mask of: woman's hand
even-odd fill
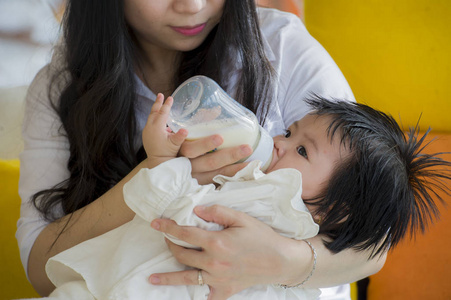
[[[179,262],[196,269],[171,273],[153,274],[149,279],[152,284],[167,285],[198,285],[198,269],[202,271],[204,283],[209,285],[211,291],[209,299],[213,300],[226,299],[242,290],[257,284],[270,284],[274,283],[295,284],[300,277],[308,275],[311,262],[311,252],[307,244],[282,237],[265,224],[241,212],[218,205],[208,207],[196,207],[195,212],[200,218],[223,225],[225,229],[221,231],[207,231],[194,227],[182,227],[167,219],[157,219],[152,222],[152,227],[162,232],[172,235],[193,245],[199,246],[202,250],[187,249],[167,241],[169,248]],[[305,267],[302,262],[293,261],[292,256],[299,256],[299,252],[308,254],[304,257]],[[294,274],[289,274],[290,270],[294,270]],[[306,248],[304,253],[300,247]]]
[[[188,227],[178,226],[174,221],[166,219],[156,219],[151,224],[153,228],[199,247],[203,250],[186,249],[167,241],[170,250],[178,261],[195,269],[170,273],[152,274],[149,279],[152,284],[161,285],[198,285],[198,270],[202,270],[203,280],[210,288],[209,300],[215,300],[226,299],[244,289],[257,284],[271,284],[278,283],[291,286],[301,283],[310,273],[312,269],[312,252],[309,246],[304,242],[283,237],[275,232],[267,225],[241,212],[218,205],[209,207],[195,207],[195,213],[203,219],[223,225],[225,229],[221,231],[207,231],[194,227]],[[315,271],[313,275],[303,287],[308,288],[315,288],[335,286],[356,281],[378,272],[384,264],[386,257],[385,253],[375,258],[370,260],[371,250],[357,252],[352,249],[348,249],[336,254],[330,252],[324,245],[321,236],[317,236],[309,240],[316,250],[318,258]]]
[[[244,145],[218,150],[219,151],[209,152],[219,147],[223,142],[221,135],[213,135],[208,137],[197,140],[185,141],[182,145],[179,152],[179,156],[183,156],[188,158],[191,160],[192,168],[192,176],[198,180],[199,184],[206,184],[211,183],[214,176],[220,174],[228,176],[232,176],[247,165],[247,163],[242,163],[234,164],[238,161],[252,154],[252,148],[248,145]]]

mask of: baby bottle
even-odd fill
[[[251,111],[241,105],[229,96],[216,82],[209,78],[204,76],[194,76],[183,83],[178,87],[172,95],[174,102],[170,112],[170,116],[168,124],[172,131],[177,132],[180,128],[184,128],[188,130],[187,140],[194,140],[216,134],[222,135],[223,143],[218,149],[246,144],[250,145],[254,152],[248,157],[240,161],[250,161],[258,159],[262,161],[262,171],[266,170],[270,163],[272,158],[273,146],[273,140],[269,134],[264,128],[260,126],[256,117]]]

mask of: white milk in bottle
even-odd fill
[[[253,151],[252,155],[241,161],[249,161],[257,159],[262,161],[262,170],[265,170],[269,165],[272,158],[273,145],[273,141],[268,132],[264,128],[260,126],[256,117],[251,111],[241,105],[225,93],[216,82],[209,78],[204,76],[196,76],[189,79],[180,85],[173,94],[174,102],[170,112],[170,119],[167,125],[176,133],[180,128],[184,128],[188,130],[188,140],[193,140],[217,134],[221,135],[224,142],[217,149],[232,147],[244,144],[248,144],[252,147]]]

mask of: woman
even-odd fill
[[[257,114],[262,124],[274,135],[281,134],[289,124],[305,115],[309,109],[303,100],[312,93],[339,98],[352,98],[352,92],[336,65],[321,46],[310,36],[298,18],[289,14],[267,9],[256,10],[254,0],[168,0],[164,1],[118,0],[79,1],[68,1],[64,23],[64,42],[55,52],[52,62],[39,73],[29,89],[24,129],[25,149],[21,156],[21,178],[19,191],[23,201],[17,234],[23,263],[32,284],[40,294],[47,295],[54,288],[45,273],[45,264],[50,257],[88,239],[98,236],[131,220],[134,215],[123,201],[122,187],[146,162],[140,139],[142,128],[158,91],[168,96],[183,80],[197,74],[213,77],[232,96]],[[303,282],[312,271],[312,251],[307,244],[280,237],[264,224],[234,211],[219,207],[198,211],[200,218],[222,224],[228,229],[215,233],[180,227],[168,220],[156,220],[151,224],[154,228],[201,247],[202,251],[187,250],[169,243],[169,248],[180,262],[203,271],[203,280],[211,289],[210,299],[223,299],[247,287],[257,284],[277,283],[290,286]],[[326,287],[353,281],[379,271],[385,258],[368,260],[369,253],[348,251],[332,254],[317,237],[310,240],[319,255],[315,273],[304,285],[310,287]],[[219,135],[184,143],[179,154],[191,158],[193,175],[201,183],[209,182],[215,174],[232,175],[244,165],[233,163],[250,154],[251,148],[246,145],[203,155],[223,142]],[[168,274],[153,274],[150,279],[151,284],[199,284],[198,270]]]

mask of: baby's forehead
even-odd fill
[[[326,137],[332,143],[336,141],[339,142],[345,146],[348,146],[348,141],[349,136],[344,137],[344,133],[341,127],[341,122],[337,122],[337,116],[330,114],[319,114],[315,112],[317,111],[312,111],[304,116],[304,117],[294,122],[290,127],[297,131],[301,132],[305,130],[311,131],[313,129],[316,135],[320,135]]]
[[[313,111],[308,113],[301,118],[291,124],[290,127],[294,126],[296,127],[300,125],[301,124],[313,124],[319,122],[323,123],[328,124],[332,123],[332,118],[330,115],[322,114],[317,114],[316,111]]]

